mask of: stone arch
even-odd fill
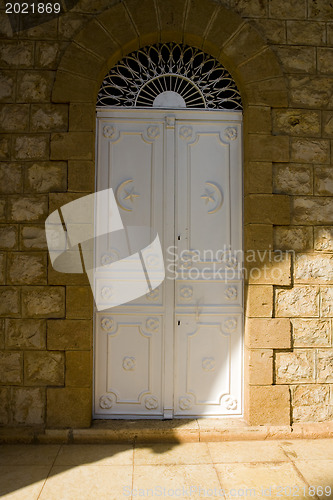
[[[274,53],[261,36],[246,20],[212,0],[123,0],[114,4],[87,24],[75,37],[65,50],[57,70],[52,95],[52,102],[69,104],[69,130],[65,133],[56,133],[51,135],[51,160],[94,161],[95,106],[97,94],[102,80],[112,66],[126,54],[145,45],[161,42],[182,42],[204,50],[220,61],[232,75],[241,93],[244,110],[244,146],[245,248],[266,249],[272,244],[273,224],[289,224],[289,200],[287,196],[272,194],[272,162],[286,162],[289,158],[289,139],[285,136],[273,136],[271,132],[271,108],[288,106],[287,90],[282,70]],[[287,386],[269,386],[270,392],[265,392],[264,402],[254,390],[252,394],[248,374],[245,389],[245,408],[247,421],[251,424],[269,423],[269,416],[257,413],[265,401],[272,410],[277,400],[290,397]],[[277,424],[288,424],[289,412],[284,412],[273,410],[272,423]],[[257,293],[249,283],[248,292],[249,302],[261,300]],[[267,293],[273,295],[274,280],[263,287]],[[251,311],[249,317],[262,316]],[[77,195],[69,193],[68,202]],[[272,317],[272,312],[267,311],[266,317]],[[249,366],[245,366],[245,373],[249,374]]]

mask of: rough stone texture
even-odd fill
[[[12,384],[14,385],[23,383],[23,354],[16,352],[8,352],[0,351],[0,384],[4,385],[7,384]]]
[[[25,191],[32,192],[45,193],[55,191],[65,191],[67,186],[67,166],[65,162],[42,162],[38,163],[34,163],[27,168],[25,172]]]
[[[61,389],[49,388],[47,391],[47,427],[63,428],[66,427],[80,428],[89,427],[91,423],[91,413],[92,397],[90,388],[65,388]]]
[[[314,230],[314,246],[315,250],[322,251],[333,252],[333,228],[331,227],[315,227]]]
[[[277,317],[319,317],[319,288],[315,286],[296,286],[291,289],[275,289],[275,312]]]
[[[86,132],[70,132],[65,134],[52,134],[51,139],[51,159],[60,160],[66,159],[73,160],[77,159],[88,160],[93,160],[93,134]]]
[[[39,425],[44,423],[45,405],[45,391],[41,388],[33,388],[24,387],[20,388],[14,388],[12,395],[13,421],[14,424],[23,425]]]
[[[14,141],[14,155],[16,159],[22,160],[47,159],[48,155],[49,144],[49,140],[48,136],[44,134],[45,135],[33,135],[17,136]]]
[[[326,43],[326,34],[325,23],[320,22],[298,21],[291,20],[287,20],[287,38],[288,42],[292,44],[309,45],[322,45]]]
[[[0,284],[5,284],[6,278],[6,254],[4,253],[0,253]]]
[[[15,72],[9,71],[2,71],[4,70],[0,71],[0,101],[3,102],[8,102],[6,101],[12,102],[14,99],[15,86],[14,84]]]
[[[18,288],[5,286],[0,286],[0,316],[5,317],[15,317],[19,315],[20,311],[20,291]]]
[[[315,47],[285,46],[280,46],[275,49],[278,56],[282,64],[283,69],[288,73],[315,73],[316,69],[316,51]]]
[[[281,425],[290,425],[290,398],[288,386],[280,386],[274,385],[272,386],[250,386],[246,395],[247,403],[247,421],[249,425],[264,425],[268,424]]]
[[[284,254],[281,252],[274,252],[270,251],[262,252],[259,251],[255,252],[247,252],[245,255],[245,275],[249,284],[286,285],[291,285],[291,273],[290,269],[291,265],[291,261],[290,254]]]
[[[67,286],[66,289],[66,318],[73,319],[88,319],[92,318],[93,310],[93,300],[92,293],[90,287],[86,286],[82,287],[76,286]]]
[[[29,351],[24,354],[24,379],[25,385],[32,386],[60,386],[64,385],[64,354],[59,352],[35,351]]]
[[[60,50],[60,45],[54,41],[50,42],[44,41],[36,42],[35,49],[35,65],[39,68],[56,69],[57,65],[58,58]]]
[[[10,420],[9,401],[9,388],[5,387],[0,387],[0,425],[6,425],[8,424]]]
[[[58,104],[54,105],[50,104],[43,105],[33,105],[31,111],[31,130],[35,132],[54,131],[63,131],[67,130],[68,124],[68,109],[67,105]]]
[[[315,379],[315,359],[313,350],[306,351],[302,350],[296,350],[293,352],[277,352],[275,355],[275,368],[276,384],[287,384],[313,382]]]
[[[64,287],[57,286],[51,287],[44,287],[31,287],[22,289],[22,310],[24,317],[56,318],[65,316],[65,292]]]
[[[245,330],[245,343],[249,348],[262,349],[274,348],[275,349],[291,348],[291,325],[289,319],[277,319],[251,318],[247,318]]]
[[[316,254],[300,254],[296,255],[294,269],[294,275],[295,283],[333,283],[333,255],[320,253],[320,255]]]
[[[324,405],[313,405],[311,406],[295,406],[292,411],[293,417],[293,422],[297,423],[298,422],[318,422],[331,421],[333,417],[333,410],[332,406]]]
[[[247,294],[245,294],[246,300],[246,315],[249,317],[272,317],[273,301],[273,287],[268,285],[250,285],[247,290]]]
[[[46,265],[47,261],[46,254],[40,253],[10,253],[8,260],[8,271],[7,278],[8,284],[17,285],[42,285],[47,283],[47,267]]]
[[[269,11],[270,17],[274,18],[299,19],[305,19],[307,11],[307,4],[306,0],[300,0],[296,2],[291,2],[288,0],[271,0],[269,4]]]
[[[92,326],[91,321],[85,320],[49,320],[47,323],[47,348],[50,350],[89,350],[92,346]]]
[[[292,401],[293,405],[298,406],[324,405],[329,404],[330,396],[329,385],[304,384],[305,385],[292,385],[290,389],[291,389],[291,393]]]
[[[313,163],[321,163],[325,164],[330,162],[330,145],[328,140],[324,139],[318,139],[292,138],[291,141],[291,154],[292,160],[296,162]]]
[[[0,193],[5,194],[18,193],[22,192],[22,169],[20,164],[12,163],[0,163]]]
[[[323,167],[315,167],[314,172],[314,189],[315,195],[326,195],[333,196],[333,171],[332,167]]]
[[[29,105],[20,104],[20,105],[9,104],[7,105],[3,105],[0,112],[0,130],[8,132],[12,131],[15,132],[22,132],[26,131],[29,127]]]
[[[260,386],[271,385],[273,382],[273,350],[269,349],[261,350],[257,349],[248,351],[248,357],[247,361],[248,369],[248,383],[251,385]]]
[[[308,195],[313,193],[313,178],[312,167],[308,165],[290,164],[285,164],[275,163],[273,166],[273,193],[296,195]]]
[[[82,161],[84,160],[76,161],[73,160],[68,162],[68,191],[83,192],[94,192],[95,186],[95,170],[93,162],[89,161]]]
[[[333,317],[333,287],[320,287],[321,309],[321,315],[324,317]]]
[[[317,51],[317,61],[318,71],[321,73],[328,74],[332,74],[333,56],[333,49],[331,48],[318,48]]]
[[[291,251],[301,251],[308,250],[313,248],[313,231],[312,227],[301,226],[297,227],[293,227],[276,226],[274,229],[274,250]]]
[[[291,106],[296,107],[332,109],[333,105],[333,98],[331,90],[331,78],[328,77],[301,75],[288,76]]]
[[[18,244],[18,230],[17,226],[13,225],[0,225],[0,247],[1,249],[10,250],[16,249]]]
[[[8,319],[6,322],[5,332],[6,340],[6,349],[45,349],[46,345],[46,324],[45,320],[22,319]]]
[[[40,72],[34,71],[32,72],[26,71],[18,74],[18,83],[17,98],[18,102],[26,102],[37,103],[48,102],[50,99],[54,76],[53,72],[39,71]]]
[[[35,225],[20,225],[20,246],[21,250],[43,250],[47,249],[45,229],[44,225],[39,226]]]
[[[6,204],[6,199],[0,199],[0,221],[5,221],[6,217],[6,208],[7,202]]]
[[[299,109],[277,109],[272,111],[273,129],[273,133],[300,136],[306,136],[313,137],[320,136],[321,128],[321,119],[320,112],[316,111],[303,110]]]
[[[288,196],[280,195],[248,195],[245,199],[245,223],[259,223],[283,225],[288,225],[290,221],[290,201]]]
[[[18,41],[6,41],[2,40],[0,51],[0,62],[2,67],[11,67],[22,68],[31,67],[33,62],[33,43],[29,41],[22,42]]]
[[[323,132],[323,136],[326,137],[331,138],[333,135],[333,112],[324,112],[326,111],[322,112],[322,120]]]
[[[319,350],[318,348],[317,355],[317,383],[333,383],[333,349],[327,350]]]
[[[293,346],[296,347],[316,347],[314,346],[328,347],[332,345],[331,328],[330,321],[326,320],[304,319],[292,319],[292,330]]]
[[[47,215],[48,207],[48,201],[47,196],[40,195],[38,196],[31,196],[11,197],[9,201],[9,215],[11,220],[17,222],[42,221],[44,222]]]
[[[66,353],[66,377],[65,381],[66,387],[90,387],[92,380],[92,370],[91,355],[90,351],[70,351]]]
[[[296,224],[305,225],[331,224],[333,221],[333,207],[332,198],[328,197],[294,197],[292,203],[292,223]]]

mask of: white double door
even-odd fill
[[[149,108],[145,110],[98,110],[97,127],[97,190],[113,188],[124,226],[148,226],[151,240],[158,234],[162,246],[166,276],[160,286],[129,303],[95,314],[95,377],[94,418],[163,418],[201,416],[229,416],[242,414],[242,328],[243,294],[241,250],[242,246],[242,118],[240,112],[173,111]],[[99,256],[96,265],[113,262],[121,257],[111,232],[106,255]],[[153,252],[149,264],[155,265]]]

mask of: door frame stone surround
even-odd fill
[[[90,180],[90,192],[94,191],[95,129],[96,97],[102,81],[110,68],[126,54],[145,45],[161,42],[180,42],[200,48],[213,56],[223,64],[234,78],[242,96],[244,115],[244,251],[273,249],[273,225],[290,225],[290,207],[289,196],[272,193],[272,162],[289,162],[289,136],[273,136],[271,130],[272,108],[288,107],[287,90],[282,70],[275,54],[255,29],[237,14],[217,4],[212,0],[195,0],[191,2],[184,0],[127,0],[119,2],[95,17],[77,34],[65,50],[58,67],[52,94],[52,103],[69,103],[69,132],[51,134],[51,159],[68,161],[70,183],[69,191],[56,199],[52,210],[89,192],[88,183],[82,181],[82,171]],[[273,318],[273,285],[291,285],[290,276],[276,282],[273,274],[270,280],[257,279],[245,284],[245,360],[244,401],[245,419],[249,425],[290,425],[290,397],[288,385],[274,384],[273,369],[273,349],[291,349],[290,321],[285,318]],[[77,286],[71,282],[66,291],[66,317],[92,320],[93,298],[87,281],[79,280]],[[62,399],[80,406],[80,421],[68,423],[74,427],[90,426],[92,411],[92,389],[83,393],[81,388],[50,388],[49,391],[65,391]],[[52,407],[48,405],[48,426],[53,427]],[[88,377],[92,380],[93,367],[90,363]],[[85,309],[81,316],[77,309]],[[92,353],[93,343],[91,338],[90,347]]]

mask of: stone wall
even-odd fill
[[[61,275],[53,270],[47,255],[44,226],[46,216],[63,204],[94,191],[94,115],[97,90],[108,69],[123,55],[140,46],[161,41],[181,41],[202,48],[220,60],[236,79],[244,101],[244,134],[245,250],[249,253],[256,251],[256,260],[247,259],[245,354],[245,416],[250,424],[282,424],[332,420],[333,396],[333,359],[332,336],[333,299],[333,168],[331,155],[333,126],[332,74],[333,70],[333,9],[326,0],[154,0],[80,0],[72,10],[47,23],[13,34],[1,1],[0,20],[0,125],[2,134],[0,141],[0,278],[0,422],[4,425],[38,425],[50,427],[82,427],[91,425],[93,297],[85,275]]]

